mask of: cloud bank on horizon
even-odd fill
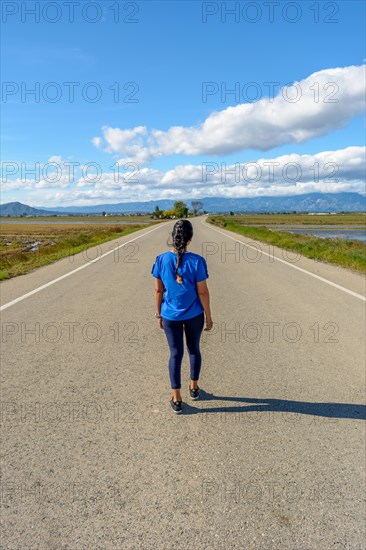
[[[25,179],[18,179],[2,183],[3,191],[15,191],[19,189],[25,189],[32,194],[31,206],[39,206],[43,202],[50,206],[57,206],[63,203],[83,206],[86,200],[90,205],[96,201],[111,202],[126,202],[126,196],[130,197],[130,201],[169,199],[212,197],[239,198],[246,197],[295,195],[316,192],[352,192],[365,193],[366,146],[351,146],[343,149],[323,152],[313,155],[292,154],[231,165],[223,165],[214,161],[200,164],[181,165],[165,172],[153,168],[143,167],[137,174],[129,173],[124,182],[119,181],[121,174],[116,172],[98,174],[97,178],[91,174],[83,177],[81,167],[70,177],[70,165],[58,155],[47,160],[62,168],[60,177],[45,180]]]
[[[119,159],[120,163],[134,162],[141,166],[149,163],[157,158],[174,154],[219,156],[249,149],[264,151],[283,145],[301,143],[342,128],[354,117],[365,111],[365,95],[366,65],[324,69],[314,73],[302,80],[280,90],[276,97],[263,98],[254,103],[244,103],[215,112],[208,116],[204,122],[195,127],[173,126],[166,131],[155,129],[148,130],[145,126],[125,129],[102,126],[102,136],[97,136],[92,139],[93,145],[108,153],[124,155]]]

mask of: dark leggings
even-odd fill
[[[184,352],[183,331],[183,327],[185,333],[190,362],[190,375],[192,380],[198,380],[201,367],[200,339],[204,324],[204,312],[190,319],[173,321],[163,318],[162,322],[170,350],[169,369],[170,380],[172,389],[181,389],[181,366]]]

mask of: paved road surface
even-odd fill
[[[2,535],[1,548],[9,550],[71,550],[194,549],[201,550],[365,549],[365,359],[364,348],[365,309],[363,276],[258,245],[226,231],[211,228],[202,217],[194,219],[194,237],[190,250],[205,255],[208,265],[214,330],[202,336],[203,365],[200,385],[206,392],[200,402],[188,400],[188,355],[183,356],[183,382],[184,414],[177,416],[169,408],[168,349],[164,334],[153,317],[155,309],[151,267],[156,255],[168,249],[167,241],[174,222],[143,230],[70,258],[1,284],[2,316]]]

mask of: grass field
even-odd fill
[[[366,213],[347,213],[345,214],[316,215],[298,214],[240,214],[233,216],[223,216],[228,220],[233,219],[238,223],[246,225],[273,225],[345,225],[366,225]]]
[[[362,273],[366,273],[366,244],[359,241],[334,238],[321,238],[303,234],[296,234],[284,231],[278,231],[265,227],[266,222],[272,226],[276,224],[281,225],[285,223],[291,225],[304,224],[297,218],[304,218],[289,215],[286,222],[282,220],[286,215],[250,216],[209,216],[207,221],[215,225],[243,235],[252,239],[299,253],[309,258],[334,264]],[[342,223],[349,225],[366,223],[364,214],[358,215],[348,214],[341,217],[346,220]],[[335,223],[340,224],[339,215],[332,216],[305,216],[312,219],[312,226],[319,217],[322,224],[325,217],[329,225],[329,218],[338,219]],[[258,227],[249,224],[258,224],[258,217],[264,225]],[[363,223],[359,220],[363,218]]]
[[[82,221],[88,223],[97,221],[101,221],[111,223],[118,222],[123,223],[124,221],[135,222],[139,222],[143,221],[148,222],[154,221],[147,215],[140,215],[142,216],[134,215],[129,216],[123,215],[103,216],[99,215],[81,216],[74,215],[76,216],[45,216],[31,217],[20,218],[19,216],[13,217],[4,217],[0,218],[1,221],[33,221],[42,222],[53,221],[51,222],[66,221],[70,222],[75,221]]]
[[[70,256],[107,241],[120,237],[161,222],[153,222],[149,219],[149,224],[123,224],[122,220],[120,224],[96,224],[92,222],[84,224],[55,224],[39,223],[35,224],[25,223],[18,224],[12,223],[1,224],[0,247],[0,280],[8,279],[28,272],[36,268],[56,261],[64,257]],[[127,221],[132,221],[129,216]]]

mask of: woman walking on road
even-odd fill
[[[157,256],[150,273],[155,277],[155,290],[156,316],[160,328],[164,329],[170,350],[169,371],[171,386],[173,393],[170,404],[175,413],[182,413],[181,380],[181,367],[184,351],[183,330],[185,334],[190,363],[190,379],[189,390],[191,399],[195,400],[199,398],[200,389],[198,383],[202,360],[200,350],[200,339],[204,324],[204,313],[206,317],[206,325],[205,332],[211,330],[213,325],[211,315],[209,293],[206,280],[209,276],[205,258],[197,254],[187,251],[187,246],[191,243],[193,235],[193,228],[190,220],[178,220],[175,224],[172,231],[173,249]]]

